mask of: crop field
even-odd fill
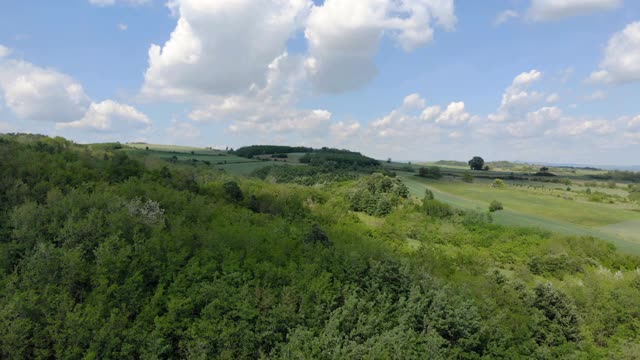
[[[165,152],[182,152],[189,153],[192,151],[200,153],[215,154],[220,153],[224,153],[225,151],[214,149],[207,149],[203,148],[186,146],[170,145],[157,144],[135,143],[129,143],[125,145],[128,147],[144,150],[148,149],[153,150]]]
[[[216,165],[216,168],[223,169],[229,173],[233,175],[242,176],[246,176],[250,174],[254,171],[263,167],[272,165],[281,166],[285,165],[302,166],[299,164],[286,162],[276,161],[249,161],[247,162],[242,162],[230,163],[222,165]]]
[[[286,159],[286,162],[281,159],[273,159],[269,156],[264,158],[270,161],[264,161],[259,159],[250,159],[230,154],[225,151],[201,148],[167,145],[143,144],[127,144],[124,150],[136,155],[148,156],[164,160],[190,163],[203,164],[223,170],[233,175],[240,176],[246,176],[258,169],[266,166],[291,164],[292,165],[300,165],[297,159],[303,155],[294,154],[293,159]]]
[[[543,190],[534,190],[523,187],[508,186],[504,189],[492,188],[488,181],[477,181],[470,184],[449,179],[439,180],[424,179],[410,174],[400,175],[414,196],[422,197],[426,187],[435,192],[436,198],[459,208],[485,211],[492,200],[501,201],[505,210],[493,213],[494,221],[500,224],[542,228],[551,231],[576,235],[589,235],[612,241],[623,251],[640,253],[640,212],[626,204],[608,204],[592,202],[576,198],[571,200],[556,196],[557,190],[548,189],[548,194]]]

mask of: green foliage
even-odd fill
[[[440,168],[436,166],[432,166],[428,167],[420,167],[418,175],[422,177],[435,179],[439,179],[443,176],[442,175]]]
[[[306,163],[312,166],[324,166],[329,165],[338,168],[346,168],[354,170],[357,170],[361,168],[376,168],[380,167],[379,161],[365,156],[360,153],[345,150],[329,149],[322,149],[314,152],[306,154],[298,160],[302,163]]]
[[[554,288],[551,283],[537,285],[534,290],[535,296],[533,302],[534,307],[541,311],[544,318],[537,336],[536,340],[540,343],[551,346],[556,346],[561,345],[567,342],[575,342],[581,339],[579,328],[580,319],[574,303],[568,296]]]
[[[483,158],[478,156],[474,156],[471,160],[468,161],[468,164],[472,171],[473,170],[482,170],[484,166],[484,160]]]
[[[440,161],[436,161],[435,164],[445,166],[464,167],[468,166],[468,164],[462,161],[448,160],[438,160]]]
[[[612,245],[592,238],[555,236],[540,230],[502,227],[491,223],[488,212],[456,211],[425,193],[424,207],[412,206],[401,180],[377,174],[321,187],[276,184],[254,178],[233,178],[207,167],[162,161],[146,168],[133,157],[117,159],[124,169],[115,169],[113,158],[124,149],[79,146],[61,139],[25,136],[0,137],[0,358],[128,359],[133,358],[340,358],[432,358],[436,359],[523,358],[631,358],[638,353],[638,311],[640,304],[639,258],[617,253]],[[366,192],[388,215],[383,219],[350,212],[353,192]]]
[[[363,178],[359,181],[354,190],[350,191],[347,197],[351,210],[362,212],[375,216],[384,216],[389,214],[402,200],[407,198],[409,193],[407,188],[400,179],[388,177],[379,173],[375,173],[371,175]]]
[[[505,182],[501,179],[495,179],[492,184],[492,186],[493,188],[502,189],[506,188],[506,186]]]
[[[316,222],[312,226],[310,231],[305,240],[306,243],[316,244],[320,244],[326,246],[331,246],[331,242],[326,234],[320,227]]]
[[[425,188],[424,200],[434,200],[435,198],[433,191],[428,188]]]
[[[454,212],[452,207],[445,203],[441,202],[437,200],[428,200],[423,200],[422,209],[428,216],[436,218],[447,218],[453,216]]]
[[[238,203],[244,200],[244,195],[237,182],[233,181],[228,181],[230,182],[226,182],[223,186],[225,197],[228,200],[232,202]]]
[[[602,192],[598,191],[594,191],[589,193],[588,194],[588,200],[593,202],[606,203],[614,203],[615,201],[615,197],[609,194]]]
[[[306,153],[314,151],[312,148],[304,147],[281,146],[275,145],[253,145],[239,148],[231,152],[238,156],[249,158],[251,158],[257,155],[279,154],[300,153]]]
[[[469,172],[468,171],[464,173],[462,177],[462,180],[467,183],[472,183],[474,178],[473,179],[473,175]]]
[[[494,200],[490,203],[489,207],[489,211],[492,212],[494,212],[499,210],[503,210],[503,204],[500,202],[496,200]]]

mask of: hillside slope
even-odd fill
[[[314,186],[273,183],[254,178],[236,177],[212,167],[193,166],[161,160],[141,163],[119,149],[77,146],[60,138],[0,137],[0,358],[230,358],[310,358],[327,359],[402,358],[467,359],[490,358],[631,358],[640,355],[640,258],[619,253],[611,245],[592,238],[561,236],[546,232],[493,225],[486,213],[455,210],[435,200],[410,197],[400,181],[380,174]]]

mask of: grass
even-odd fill
[[[230,163],[223,165],[216,165],[216,168],[223,169],[231,174],[239,176],[246,176],[250,174],[254,171],[263,167],[273,165],[281,166],[287,164],[292,165],[296,165],[291,163],[268,161],[255,161],[251,162]]]
[[[221,150],[200,148],[196,147],[185,146],[171,145],[156,144],[136,143],[129,143],[125,146],[137,149],[146,150],[147,147],[149,150],[153,150],[165,152],[184,152],[189,153],[192,151],[199,153],[206,153],[211,154],[224,153],[225,151]]]
[[[504,204],[505,210],[492,214],[496,223],[509,226],[536,227],[565,234],[594,236],[611,241],[617,245],[620,250],[640,254],[640,212],[631,211],[619,205],[605,204],[576,200],[567,200],[550,195],[522,189],[514,189],[510,187],[502,190],[491,188],[487,182],[466,183],[448,180],[430,180],[417,177],[408,173],[400,175],[413,195],[420,197],[424,196],[424,190],[427,186],[433,191],[437,199],[463,209],[486,211],[491,200],[498,200]]]

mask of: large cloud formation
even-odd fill
[[[0,88],[3,92],[7,107],[22,119],[36,121],[68,122],[82,117],[90,102],[81,85],[70,77],[54,70],[41,68],[26,62],[9,59],[5,61],[0,60]]]
[[[598,82],[621,83],[640,81],[640,21],[636,21],[628,25],[621,31],[613,35],[609,41],[605,50],[604,57],[600,65],[600,70],[592,73],[589,79],[590,82]]]
[[[263,0],[259,6],[253,1],[245,0],[210,1],[188,0],[174,0],[169,3],[170,8],[179,16],[176,27],[167,42],[162,46],[153,44],[149,50],[149,66],[146,72],[143,93],[153,96],[226,95],[245,91],[253,85],[260,86],[264,84],[266,72],[269,64],[285,51],[287,41],[300,26],[311,6],[309,0]]]
[[[451,31],[456,23],[453,1],[410,0],[398,1],[376,0],[326,0],[322,6],[314,7],[309,18],[305,32],[309,47],[309,55],[306,62],[308,72],[315,88],[324,92],[337,92],[355,89],[370,81],[377,74],[374,61],[381,39],[385,33],[390,33],[395,40],[404,50],[409,51],[432,41],[434,30],[432,26],[436,25]]]
[[[14,115],[17,119],[23,121],[55,123],[57,128],[62,129],[80,128],[106,132],[118,129],[151,125],[151,121],[143,114],[131,106],[108,100],[96,104],[86,93],[82,85],[70,76],[53,69],[40,67],[25,61],[5,57],[0,59],[0,99],[4,99],[6,106]],[[10,51],[6,51],[7,57]]]
[[[269,64],[286,51],[288,41],[297,36],[302,29],[309,48],[304,60],[308,78],[316,89],[323,92],[337,92],[356,89],[370,81],[375,74],[374,58],[384,33],[389,33],[402,48],[409,51],[433,40],[434,25],[451,31],[456,23],[453,0],[327,0],[317,7],[311,0],[264,0],[259,5],[249,0],[206,1],[192,0],[171,0],[168,7],[178,16],[177,24],[168,41],[162,46],[154,44],[149,48],[149,62],[142,93],[153,97],[168,96],[174,98],[198,95],[226,95],[237,94],[255,86],[260,87],[264,85]]]

